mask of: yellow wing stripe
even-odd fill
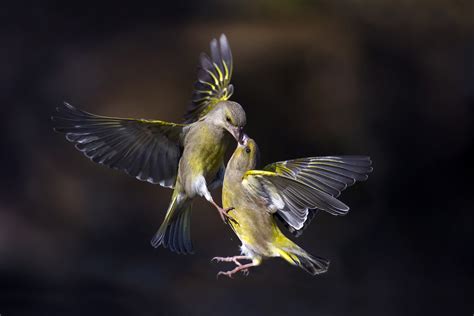
[[[244,175],[243,179],[245,179],[250,176],[279,176],[274,172],[259,170],[248,170]]]
[[[225,77],[224,77],[227,83],[227,80],[228,82],[230,76],[228,67],[227,66],[225,62],[225,61],[222,60],[223,65],[224,67],[225,73]]]
[[[212,90],[215,90],[216,88],[216,86],[208,82],[201,80],[199,80],[199,82],[207,85],[211,87]]]
[[[132,119],[130,118],[126,120],[137,121],[143,123],[155,124],[167,126],[176,127],[183,127],[187,126],[186,124],[182,124],[169,122],[158,120],[137,119]],[[116,119],[121,119],[119,118],[113,118]]]
[[[213,63],[214,66],[219,75],[219,82],[221,82],[225,79],[223,79],[223,75],[221,70],[219,66],[215,63]]]
[[[206,71],[213,79],[215,84],[219,87],[219,82],[216,76],[211,71],[206,69]]]

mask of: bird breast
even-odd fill
[[[183,154],[179,164],[179,176],[189,194],[193,189],[193,184],[200,176],[204,177],[208,185],[216,176],[219,169],[223,163],[225,153],[227,149],[230,139],[225,136],[224,131],[220,128],[203,123],[192,127],[186,136]]]

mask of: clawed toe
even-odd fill
[[[225,209],[223,208],[218,208],[219,214],[224,223],[227,223],[228,220],[233,220],[231,216],[227,213],[230,211],[234,209],[234,207],[230,207]]]
[[[232,279],[233,277],[233,273],[232,275],[231,271],[221,271],[217,273],[216,277],[218,280],[219,276],[223,275],[228,277]]]
[[[219,213],[222,221],[226,224],[227,223],[227,219],[230,217],[226,214],[224,213]]]
[[[211,262],[221,262],[226,261],[227,258],[225,257],[213,257],[211,260]]]
[[[213,201],[211,200],[210,202],[215,206],[218,211],[219,214],[221,218],[224,222],[225,223],[227,223],[227,219],[231,218],[230,217],[227,213],[235,208],[233,207],[223,208]]]
[[[249,268],[252,267],[256,266],[256,264],[252,262],[251,263],[243,264],[238,261],[241,260],[252,260],[252,258],[251,257],[243,256],[234,256],[232,257],[215,257],[211,259],[211,261],[222,262],[232,262],[236,264],[236,266],[233,270],[225,271],[221,271],[217,273],[216,278],[219,278],[220,275],[224,275],[230,278],[233,278],[233,275],[240,271],[242,272],[244,276],[248,276],[249,274]]]
[[[225,209],[223,209],[223,212],[227,213],[226,214],[230,211],[236,209],[233,207],[229,207]]]
[[[234,269],[229,271],[221,271],[217,273],[216,277],[217,279],[222,275],[226,276],[232,279],[234,274],[240,271],[246,278],[249,274],[249,269],[247,268],[241,268],[244,266],[239,266]]]

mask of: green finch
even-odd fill
[[[190,220],[193,197],[203,196],[218,209],[219,213],[224,220],[228,210],[222,208],[214,202],[209,190],[221,185],[225,171],[224,156],[232,137],[239,141],[242,135],[242,130],[246,123],[246,116],[242,107],[236,102],[228,101],[233,92],[233,87],[230,83],[233,67],[231,51],[226,36],[221,34],[219,40],[213,39],[210,44],[211,58],[203,53],[200,57],[200,67],[190,107],[185,116],[185,124],[179,124],[156,120],[137,119],[100,116],[80,110],[67,103],[57,109],[57,114],[52,118],[56,123],[55,131],[65,133],[68,141],[75,143],[75,147],[94,162],[116,169],[121,170],[138,179],[174,189],[171,201],[163,223],[151,242],[154,247],[162,245],[178,253],[193,253],[193,248],[190,233]]]
[[[239,271],[247,274],[249,268],[260,265],[263,259],[271,257],[280,257],[314,275],[326,272],[330,261],[309,254],[284,235],[276,223],[275,216],[279,216],[292,229],[298,231],[302,230],[311,209],[322,210],[334,215],[345,215],[350,208],[336,198],[340,192],[357,181],[365,180],[372,170],[370,158],[365,156],[319,157],[304,158],[273,163],[268,165],[261,170],[255,170],[258,153],[257,144],[245,135],[237,147],[228,163],[224,178],[222,195],[224,207],[229,206],[234,207],[229,213],[229,223],[241,242],[241,255],[230,257],[216,257],[212,260],[236,263],[234,270],[217,273],[231,277]],[[241,260],[249,260],[249,263],[242,263]]]

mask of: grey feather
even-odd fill
[[[183,125],[157,121],[115,118],[95,115],[76,108],[66,102],[63,107],[57,107],[57,114],[52,119],[56,125],[55,130],[66,134],[66,139],[76,144],[75,147],[91,160],[99,164],[105,165],[111,168],[121,170],[142,181],[147,181],[153,183],[162,183],[166,186],[172,186],[175,181],[179,159],[181,155],[181,140],[183,136]]]

